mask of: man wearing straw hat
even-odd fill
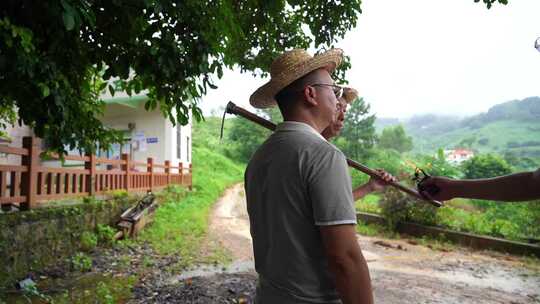
[[[356,89],[348,87],[344,87],[342,96],[338,99],[337,106],[337,112],[332,122],[320,133],[327,141],[339,135],[344,126],[345,116],[348,106],[358,99],[358,93]],[[358,187],[353,190],[353,200],[356,201],[368,194],[375,191],[383,190],[387,184],[386,182],[397,181],[397,179],[387,172],[381,169],[376,169],[383,178],[383,180],[372,178],[366,183]]]
[[[373,299],[368,268],[357,241],[355,232],[356,216],[353,202],[352,187],[345,157],[341,151],[326,140],[320,133],[335,119],[338,99],[343,95],[343,88],[335,85],[330,75],[342,61],[342,50],[333,49],[313,57],[303,50],[293,50],[284,53],[273,62],[270,68],[271,80],[254,92],[250,98],[251,105],[257,108],[265,108],[278,105],[284,120],[254,154],[249,163],[245,173],[245,188],[255,260],[255,267],[259,275],[259,281],[255,303],[259,304],[318,303],[372,303]]]
[[[345,116],[348,106],[358,98],[358,93],[356,89],[348,87],[343,87],[343,94],[339,99],[337,103],[337,111],[333,121],[320,133],[325,139],[329,140],[339,135],[344,125]]]

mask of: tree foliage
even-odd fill
[[[258,147],[267,139],[271,132],[265,128],[240,117],[231,119],[231,125],[228,136],[230,146],[227,151],[226,154],[236,161],[242,163],[247,163]],[[255,111],[257,115],[265,118],[277,124],[283,121],[283,119],[277,107],[274,107]]]
[[[346,114],[343,128],[341,133],[342,142],[338,141],[338,145],[345,153],[355,160],[364,161],[369,156],[370,150],[373,146],[376,138],[374,123],[376,118],[375,115],[369,113],[370,109],[370,106],[363,98],[359,98],[352,103]]]
[[[104,90],[124,90],[129,94],[147,90],[149,98],[145,109],[158,109],[174,123],[187,124],[190,113],[198,119],[202,117],[198,102],[209,88],[215,88],[212,76],[222,77],[223,69],[235,67],[263,76],[273,57],[285,50],[313,46],[322,50],[330,47],[350,29],[355,27],[360,8],[360,0],[347,0],[338,2],[316,1],[225,1],[107,0],[56,0],[52,1],[6,0],[0,6],[0,118],[12,117],[16,112],[21,122],[32,127],[36,135],[45,138],[53,149],[63,153],[66,146],[93,150],[99,141],[102,147],[119,140],[119,134],[103,126],[98,119],[104,106],[97,96]],[[347,60],[338,73],[338,78],[343,79],[344,72],[350,65]]]
[[[504,159],[508,164],[516,169],[516,171],[522,171],[533,170],[539,167],[540,167],[540,163],[537,161],[531,158],[522,156],[523,157],[517,157],[519,156],[515,153],[511,151],[508,151],[504,153],[503,157]]]
[[[444,150],[439,149],[436,155],[417,155],[415,162],[419,168],[424,169],[429,175],[436,176],[444,176],[454,178],[461,178],[462,173],[459,168],[449,163],[446,159],[444,154]]]
[[[484,178],[489,178],[509,174],[513,171],[510,166],[503,158],[493,154],[479,154],[468,160],[463,163],[463,170],[465,177],[469,179]]]
[[[410,151],[413,147],[412,137],[408,136],[407,135],[402,125],[396,125],[398,126],[384,128],[382,132],[378,142],[378,147],[386,149],[393,149],[401,153]]]
[[[506,5],[508,4],[508,0],[483,0],[481,1],[485,4],[488,9],[490,9],[494,3],[498,2],[500,4]],[[480,2],[481,0],[474,0],[474,2]]]
[[[247,163],[256,150],[270,134],[270,131],[264,128],[242,118],[233,118],[229,136],[229,138],[233,145],[229,152],[231,157],[235,160],[242,163]]]

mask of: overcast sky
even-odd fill
[[[337,44],[351,57],[352,68],[347,75],[351,86],[357,88],[366,101],[370,103],[373,111],[379,117],[407,117],[415,114],[430,113],[468,115],[486,111],[493,105],[510,100],[540,95],[540,52],[534,48],[534,42],[540,35],[540,0],[510,0],[506,6],[496,4],[489,10],[482,4],[467,0],[362,0],[362,11],[355,29],[348,33],[344,39]],[[210,92],[203,100],[201,106],[206,115],[211,114],[213,109],[222,108],[230,100],[249,109],[249,96],[256,88],[265,83],[268,79],[255,78],[248,73],[242,74],[236,71],[226,71],[223,78],[216,82],[219,88]]]

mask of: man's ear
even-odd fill
[[[304,102],[307,102],[308,105],[313,106],[317,106],[318,104],[316,97],[317,97],[317,92],[315,88],[311,86],[306,86],[303,90],[302,92],[304,97]]]

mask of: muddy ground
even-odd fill
[[[446,251],[436,250],[419,244],[413,240],[404,239],[392,240],[376,237],[369,237],[358,235],[358,240],[369,266],[372,279],[376,303],[516,303],[540,303],[540,275],[537,270],[525,267],[521,259],[507,255],[469,250],[462,248]],[[158,280],[161,284],[148,284],[148,281],[135,287],[136,298],[129,303],[252,303],[257,277],[253,269],[251,242],[242,186],[238,185],[229,189],[215,206],[211,221],[209,238],[219,240],[223,246],[229,249],[235,260],[228,268],[204,266],[169,278]]]
[[[59,279],[62,283],[53,283],[58,291],[72,290],[72,298],[66,303],[96,303],[96,295],[88,294],[88,290],[102,280],[117,281],[120,286],[125,286],[127,278],[136,278],[131,294],[115,295],[116,303],[252,303],[257,280],[254,269],[250,234],[242,185],[236,185],[226,191],[221,199],[214,206],[211,217],[208,237],[202,248],[211,248],[216,241],[230,252],[233,262],[226,267],[219,265],[205,265],[179,273],[173,266],[182,260],[182,256],[160,256],[147,244],[138,244],[99,250],[92,254],[93,272],[71,276],[69,269],[65,269],[65,262],[57,269],[50,269],[44,273],[35,273],[35,278]],[[537,261],[533,266],[526,266],[523,258],[491,252],[474,251],[459,247],[449,250],[435,246],[422,246],[413,239],[389,239],[358,235],[358,240],[369,266],[376,303],[453,303],[465,304],[498,303],[540,303],[540,268]],[[15,295],[3,303],[28,303],[25,299]],[[39,290],[55,291],[45,286]]]

